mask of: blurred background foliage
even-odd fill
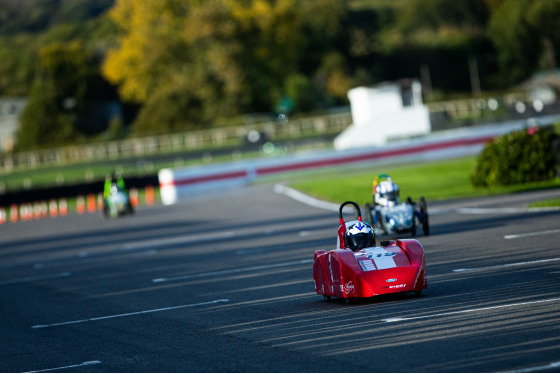
[[[526,79],[538,70],[555,69],[560,51],[560,0],[158,0],[0,0],[0,96],[28,96],[29,103],[22,117],[18,140],[18,150],[42,148],[57,145],[214,127],[248,113],[288,113],[292,115],[322,111],[348,103],[346,94],[349,88],[408,77],[419,77],[421,69],[429,70],[432,91],[425,92],[427,101],[459,94],[472,95],[468,61],[475,61],[478,67],[482,89],[488,91],[506,90]],[[100,124],[93,114],[98,103],[118,102],[133,113]]]
[[[553,180],[557,175],[557,162],[555,156],[560,139],[551,127],[544,129],[533,128],[529,131],[516,131],[501,136],[486,144],[483,150],[478,157],[476,166],[470,178],[473,185],[477,187],[488,187],[503,186]]]

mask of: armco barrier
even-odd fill
[[[209,192],[227,188],[246,185],[259,178],[285,172],[313,169],[342,165],[377,162],[386,162],[390,160],[395,162],[428,159],[439,159],[454,156],[477,154],[482,148],[483,144],[495,137],[485,134],[480,136],[417,143],[413,145],[397,145],[380,149],[366,149],[337,152],[333,151],[304,155],[249,161],[242,163],[232,163],[210,166],[203,168],[189,168],[176,170],[168,169],[162,169],[159,173],[160,191],[163,204],[172,204],[185,198]]]
[[[250,168],[247,164],[223,164],[200,168],[192,168],[175,170],[169,169],[163,169],[158,173],[162,203],[166,205],[172,204],[179,200],[189,197],[202,194],[219,189],[245,185],[253,180],[253,174]]]
[[[48,201],[36,201],[31,203],[17,204],[12,204],[8,207],[0,206],[0,224],[6,223],[9,217],[11,223],[15,223],[19,221],[26,221],[43,219],[48,217],[52,218],[56,218],[60,216],[65,216],[69,214],[67,201],[66,198],[52,199]],[[81,195],[76,196],[76,214],[95,213],[102,210],[104,205],[103,197],[102,193],[95,194],[91,192],[85,196]],[[144,195],[146,205],[153,206],[156,202],[156,197],[154,187],[150,185],[146,186]],[[135,195],[135,206],[139,206],[138,193],[136,187],[131,190],[131,197],[133,190]]]
[[[90,193],[97,194],[103,191],[104,185],[104,179],[90,182],[47,187],[27,190],[13,191],[9,191],[0,195],[0,206],[8,206],[12,204],[22,204],[29,201],[46,200],[66,198],[81,195],[86,195]],[[135,188],[139,189],[148,186],[153,186],[158,183],[157,175],[153,175],[125,177],[126,186],[130,189]]]

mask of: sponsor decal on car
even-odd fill
[[[355,288],[352,282],[353,281],[348,281],[345,286],[346,290],[346,294],[353,294],[355,292]]]
[[[359,261],[359,263],[363,271],[371,271],[376,270],[376,268],[372,260],[362,260],[364,261]]]
[[[398,284],[394,285],[391,285],[383,286],[382,289],[396,289],[405,288],[406,286],[406,284]]]
[[[397,281],[397,279],[396,278],[392,278],[390,279],[386,279],[386,283],[387,281],[388,283]]]

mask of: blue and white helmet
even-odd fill
[[[399,198],[400,193],[399,188],[396,183],[395,184],[389,176],[387,180],[383,181],[376,187],[375,196],[375,202],[382,206],[392,206],[398,204]]]
[[[344,237],[345,242],[347,247],[354,251],[358,251],[364,248],[367,248],[375,245],[375,232],[373,228],[368,224],[360,221],[357,221],[349,226],[346,231]]]

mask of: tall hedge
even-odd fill
[[[475,169],[471,176],[471,181],[474,186],[483,187],[499,186],[551,180],[555,177],[556,167],[556,162],[553,152],[553,141],[556,136],[552,130],[532,128],[528,130],[516,131],[497,138],[487,144],[479,156]]]

